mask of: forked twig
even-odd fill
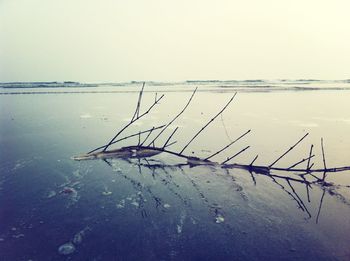
[[[163,146],[163,148],[166,148],[168,143],[172,137],[178,129],[178,127],[176,127],[174,131],[172,133],[168,138],[167,140]]]
[[[287,168],[287,170],[289,170],[304,162],[308,160],[309,161],[311,161],[309,160],[315,156],[316,155],[312,155],[308,157],[303,159],[298,162]]]
[[[249,130],[236,139],[229,144],[225,146],[225,147],[220,150],[216,152],[210,156],[204,159],[204,160],[208,160],[213,157],[217,155],[228,148],[242,138],[250,132],[252,130]]]
[[[225,164],[226,163],[232,159],[239,155],[249,148],[251,146],[248,146],[246,147],[234,155],[228,158],[223,162],[220,164]]]
[[[310,134],[308,133],[306,133],[300,140],[291,147],[283,154],[271,164],[269,165],[269,169],[270,168],[274,165],[287,154],[292,150],[305,138]]]

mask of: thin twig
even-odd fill
[[[306,158],[303,159],[298,162],[287,168],[287,170],[289,170],[302,163],[308,160],[309,161],[311,161],[309,160],[315,156],[316,155],[311,155],[310,157]]]
[[[271,164],[269,165],[269,169],[270,168],[274,165],[288,153],[293,149],[305,138],[310,134],[308,133],[306,133],[300,140],[291,147],[283,154],[276,160]]]
[[[324,149],[323,138],[321,138],[321,143],[322,153],[323,159],[324,169],[326,170],[327,169],[326,164],[325,156]]]
[[[257,159],[258,157],[258,155],[256,155],[252,162],[251,162],[249,166],[251,167]]]
[[[172,137],[178,129],[178,127],[175,128],[175,129],[169,137],[163,146],[163,148],[165,148]]]
[[[141,135],[139,131],[138,140],[138,146],[140,146],[141,140]]]
[[[234,155],[228,158],[223,162],[220,164],[225,164],[226,163],[230,160],[242,153],[250,147],[251,146],[248,146],[246,147]]]
[[[183,109],[163,128],[165,129],[162,129],[159,133],[149,144],[149,146],[156,141],[163,132],[178,118],[186,109],[189,105],[197,90],[197,87],[196,87],[187,103]]]
[[[144,146],[143,145],[149,137],[151,134],[155,129],[154,126],[149,132],[145,139],[144,140],[140,145],[140,146]]]
[[[208,160],[213,157],[220,153],[228,148],[236,142],[242,138],[250,132],[252,130],[249,130],[236,139],[229,144],[225,146],[225,147],[220,150],[216,152],[210,156],[204,159],[204,160]]]
[[[313,143],[310,148],[309,157],[309,161],[308,159],[306,171],[309,171],[311,169],[310,164],[311,157],[313,149]]]
[[[182,154],[184,151],[197,136],[211,123],[225,110],[235,97],[237,93],[238,92],[236,92],[226,105],[223,107],[221,111],[217,114],[204,126],[196,133],[193,137],[184,147],[180,152],[179,154]]]
[[[141,91],[140,90],[138,100],[135,112],[132,118],[132,121],[135,117],[139,117],[139,113],[141,101],[144,88],[145,84],[145,81],[142,86]]]
[[[178,142],[176,141],[173,142],[169,144],[164,147],[165,148],[169,147]]]

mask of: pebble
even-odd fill
[[[219,223],[217,224],[224,222],[224,217],[223,216],[219,214],[220,215],[217,215],[215,219],[215,223]]]
[[[59,254],[63,255],[67,255],[71,254],[75,251],[75,247],[72,243],[68,242],[70,243],[66,243],[60,246],[58,249]]]
[[[164,208],[168,208],[172,207],[168,204],[164,204],[164,206],[163,204]]]

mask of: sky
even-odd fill
[[[135,80],[158,81],[256,79],[350,79],[350,0],[344,0],[171,0],[0,0],[0,82],[23,81],[70,81],[93,82],[119,82]]]

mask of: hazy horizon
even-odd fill
[[[172,2],[156,0],[144,1],[135,0],[126,2],[109,0],[101,1],[64,0],[60,1],[20,0],[16,1],[2,0],[0,4],[0,82],[38,82],[59,81],[96,82],[160,81],[173,82],[192,80],[306,79],[335,80],[350,79],[350,32],[348,28],[350,21],[350,2],[344,0],[326,1],[298,1],[288,2],[273,0],[260,1],[256,0],[218,1],[180,1]]]

